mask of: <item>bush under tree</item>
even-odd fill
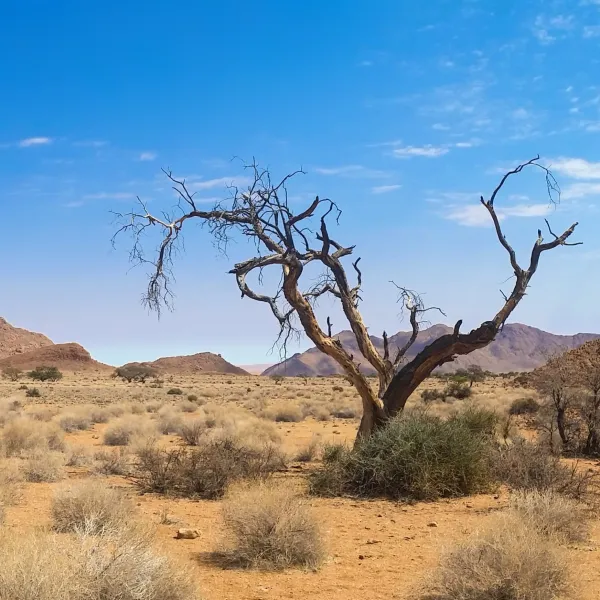
[[[113,377],[117,377],[129,383],[134,382],[145,383],[147,379],[156,375],[156,370],[147,365],[136,364],[122,366],[116,369],[113,374]]]
[[[58,381],[62,379],[63,375],[56,366],[40,366],[28,372],[27,376],[31,379],[35,381],[50,381],[54,382]]]

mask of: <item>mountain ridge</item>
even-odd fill
[[[579,333],[572,335],[551,334],[540,329],[519,323],[511,323],[506,325],[491,344],[468,355],[461,356],[440,368],[439,372],[448,372],[474,364],[493,372],[530,371],[545,363],[549,355],[558,352],[562,352],[576,348],[587,342],[600,338],[600,334],[588,333]],[[314,347],[304,352],[295,354],[291,357],[263,371],[262,375],[311,376],[342,374],[342,369],[331,359]],[[426,346],[441,335],[452,332],[452,328],[443,324],[436,324],[419,332],[417,339],[407,354],[407,360],[411,360]],[[365,374],[375,374],[374,370],[361,354],[351,331],[345,330],[333,336],[341,341],[342,345],[351,352]],[[400,347],[410,338],[410,332],[398,332],[389,338],[390,348]],[[370,336],[378,352],[383,355],[383,339],[376,336]]]

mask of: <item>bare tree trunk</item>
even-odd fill
[[[557,423],[557,427],[561,441],[565,447],[567,446],[569,441],[566,433],[565,418],[565,409],[562,407],[558,407],[556,417]]]

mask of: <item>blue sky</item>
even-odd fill
[[[233,261],[250,256],[251,249],[240,241],[225,259],[217,254],[201,229],[191,227],[177,266],[176,309],[159,320],[139,305],[145,282],[144,270],[129,270],[125,239],[113,250],[109,240],[115,227],[110,212],[128,210],[138,194],[157,211],[175,202],[160,170],[164,166],[187,178],[205,201],[225,196],[225,185],[244,176],[233,157],[256,158],[279,176],[302,166],[308,172],[291,184],[292,201],[299,207],[315,194],[335,199],[344,211],[337,235],[344,244],[356,244],[365,276],[363,313],[373,335],[404,329],[389,279],[424,293],[426,301],[444,308],[449,324],[462,317],[467,328],[492,317],[502,300],[499,290],[511,271],[477,198],[493,190],[502,170],[539,153],[555,172],[564,193],[557,209],[548,206],[541,177],[515,178],[498,203],[506,234],[525,258],[546,215],[558,230],[580,221],[576,236],[585,245],[546,253],[529,293],[511,319],[558,333],[600,332],[598,305],[600,294],[600,0],[532,2],[468,0],[438,0],[417,4],[397,1],[211,2],[102,2],[20,0],[4,2],[0,31],[1,126],[0,131],[0,199],[4,225],[0,243],[3,275],[0,314],[16,325],[44,332],[57,342],[78,341],[100,360],[113,364],[200,351],[219,352],[236,363],[274,362],[278,354],[268,354],[278,329],[265,306],[240,300],[234,279],[226,273]],[[331,314],[336,329],[347,328],[335,307],[324,302],[320,314]]]

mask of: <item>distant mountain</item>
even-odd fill
[[[93,359],[87,350],[78,344],[74,343],[51,344],[26,352],[13,354],[0,360],[0,370],[7,367],[14,367],[24,370],[33,369],[39,366],[54,366],[63,371],[92,371],[97,372],[110,371],[114,368]]]
[[[600,338],[600,334],[582,333],[570,336],[553,334],[525,325],[516,323],[506,325],[491,344],[468,355],[457,357],[455,361],[444,365],[440,370],[448,372],[474,364],[492,372],[529,371],[545,363],[548,355],[577,348],[586,342]],[[340,374],[342,371],[335,361],[314,347],[305,352],[296,354],[288,359],[265,370],[262,375],[311,376]],[[438,324],[419,332],[417,339],[407,354],[407,361],[415,357],[424,347],[442,335],[452,332],[452,328],[442,324]],[[361,371],[366,374],[374,374],[374,370],[359,351],[353,333],[349,331],[343,331],[336,335],[344,347],[354,355],[355,359],[361,366]],[[400,332],[389,338],[390,348],[401,347],[410,337],[410,332]],[[375,336],[370,337],[379,352],[383,355],[383,339]]]
[[[273,363],[264,363],[260,364],[236,365],[242,369],[249,373],[249,374],[258,375],[262,374],[265,370],[273,366]]]
[[[225,373],[235,375],[250,375],[247,371],[228,362],[219,355],[208,352],[205,352],[192,355],[171,357],[163,357],[151,362],[131,363],[123,366],[134,365],[142,365],[149,366],[162,373],[178,375],[194,375],[206,373]]]
[[[0,359],[16,354],[20,354],[46,346],[54,345],[52,341],[42,334],[15,327],[9,324],[4,318],[0,317]]]

